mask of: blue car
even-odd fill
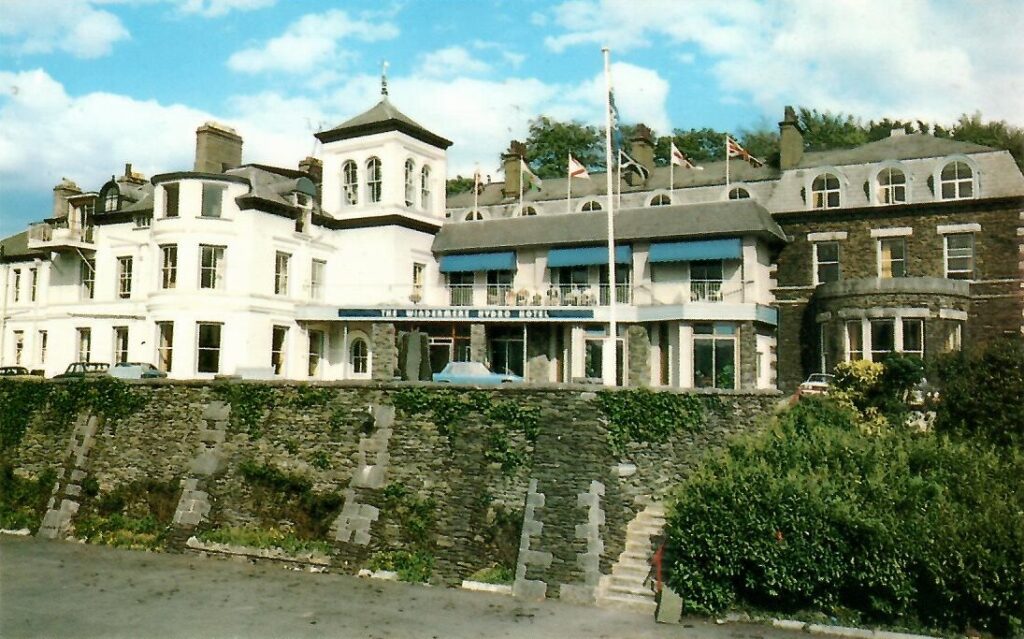
[[[505,383],[520,383],[524,381],[523,377],[511,373],[503,374],[491,372],[484,364],[477,362],[449,362],[441,372],[432,374],[433,382],[446,383],[486,385],[493,385]]]

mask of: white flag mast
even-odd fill
[[[610,51],[608,47],[602,47],[606,87],[606,170],[607,202],[608,266],[609,280],[609,330],[610,348],[606,349],[610,356],[610,367],[606,369],[611,371],[611,384],[602,370],[605,383],[609,385],[617,385],[617,298],[615,287],[616,281],[616,271],[614,237],[614,203],[612,151],[612,88],[609,61]]]

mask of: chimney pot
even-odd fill
[[[507,151],[502,156],[505,178],[502,190],[504,197],[512,197],[518,195],[521,176],[521,162],[525,161],[526,151],[526,147],[524,143],[516,140],[512,140]]]

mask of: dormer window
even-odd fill
[[[537,214],[535,207],[531,206],[527,206],[521,210],[521,216],[536,216]]]
[[[600,211],[602,208],[601,204],[595,200],[591,200],[584,203],[581,208],[581,211],[586,212]]]
[[[876,196],[876,202],[879,204],[902,204],[907,202],[906,193],[906,176],[901,170],[894,168],[885,168],[877,175]]]
[[[750,199],[751,195],[747,189],[740,187],[735,187],[729,191],[728,196],[728,200]]]
[[[959,199],[968,199],[974,197],[973,171],[967,163],[962,161],[954,161],[944,166],[940,175],[940,192],[942,200]]]
[[[115,186],[111,186],[104,195],[104,211],[114,211],[118,209],[119,205],[119,189]]]
[[[412,159],[407,159],[404,166],[405,168],[405,203],[407,207],[412,207],[415,202],[416,191],[415,174],[415,165]]]
[[[354,206],[358,204],[358,181],[357,166],[354,161],[349,160],[344,163],[342,169],[343,199],[343,205]]]
[[[649,202],[649,206],[664,206],[669,205],[672,203],[670,195],[665,194],[658,194],[653,197]]]
[[[379,203],[382,198],[382,182],[381,159],[374,157],[368,160],[366,164],[366,175],[367,199],[369,203]]]
[[[823,209],[838,208],[840,205],[840,183],[839,179],[836,175],[829,173],[824,173],[814,178],[811,189],[811,209]]]
[[[465,221],[479,221],[484,219],[483,213],[478,210],[474,210],[467,213],[465,217]]]
[[[423,166],[420,173],[421,191],[420,208],[424,210],[429,210],[430,206],[431,192],[430,183],[431,171],[429,166]]]

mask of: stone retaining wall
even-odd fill
[[[279,407],[263,411],[252,427],[239,422],[239,407],[229,405],[215,383],[158,381],[132,384],[132,392],[145,397],[145,406],[127,419],[105,421],[92,438],[87,463],[75,464],[104,494],[145,479],[181,486],[173,521],[172,548],[182,551],[189,536],[214,527],[249,526],[322,530],[319,540],[332,544],[334,566],[355,573],[375,552],[409,547],[409,534],[394,501],[398,483],[411,499],[432,500],[432,526],[419,546],[434,556],[434,582],[455,585],[477,570],[498,563],[512,567],[518,555],[525,595],[591,600],[599,573],[604,575],[623,548],[626,523],[653,498],[663,497],[693,465],[731,434],[753,429],[780,399],[775,393],[719,393],[721,409],[710,413],[710,423],[697,433],[682,431],[669,443],[633,443],[620,459],[608,446],[605,420],[592,387],[525,387],[473,391],[413,383],[346,383],[317,385],[317,400],[296,408],[302,384],[266,383],[259,386]],[[509,400],[540,413],[540,432],[532,446],[522,433],[506,429],[522,462],[505,467],[488,458],[496,426],[472,409],[445,434],[429,414],[407,414],[393,408],[396,394],[411,391],[431,393],[481,393],[491,402]],[[30,477],[64,464],[70,431],[45,422],[59,417],[41,413],[33,419],[22,442],[8,457],[19,475]],[[296,505],[247,481],[243,466],[273,469],[309,481],[308,495],[338,506],[315,522],[290,521],[281,513]]]

